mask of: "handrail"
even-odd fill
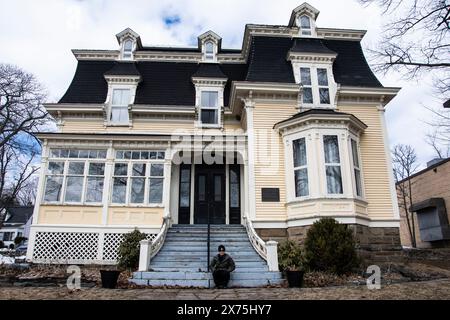
[[[164,243],[169,227],[170,216],[166,216],[164,217],[163,218],[163,223],[159,232],[155,238],[151,243],[151,246],[150,251],[151,249],[150,257],[153,258],[159,251],[162,247]]]
[[[208,204],[207,217],[208,221],[207,228],[207,270],[210,271],[210,207]]]
[[[243,218],[245,222],[245,227],[250,241],[252,245],[257,252],[263,259],[267,261],[267,248],[266,244],[257,234],[253,226],[251,221],[246,214],[245,214]]]

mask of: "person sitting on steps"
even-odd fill
[[[213,272],[213,276],[216,287],[220,289],[226,287],[229,281],[230,277],[230,273],[235,270],[235,264],[231,256],[225,253],[225,248],[223,245],[219,245],[218,249],[219,253],[214,257],[210,265],[211,271]]]

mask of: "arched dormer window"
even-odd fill
[[[133,43],[134,42],[130,39],[128,39],[124,41],[123,47],[122,58],[125,59],[132,59]]]
[[[312,35],[312,32],[311,21],[309,17],[305,15],[303,15],[299,17],[299,22],[298,24],[300,29],[300,33],[301,35],[310,36]]]
[[[214,61],[215,56],[214,55],[214,46],[213,42],[209,41],[208,40],[205,44],[205,60],[208,61]]]

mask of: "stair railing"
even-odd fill
[[[139,271],[148,271],[149,269],[151,259],[159,252],[163,245],[170,225],[170,216],[163,217],[163,222],[160,230],[156,237],[152,240],[144,240],[140,241],[140,246],[139,267]]]
[[[259,237],[254,228],[252,223],[247,214],[244,214],[244,225],[246,229],[249,239],[252,245],[257,252],[263,259],[267,261],[269,271],[279,271],[278,262],[277,245],[279,244],[275,241],[269,241],[265,242]]]
[[[210,270],[210,206],[208,203],[207,218],[207,267],[208,273]]]

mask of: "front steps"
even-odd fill
[[[174,225],[168,231],[164,244],[159,252],[151,261],[150,265],[151,271],[147,272],[135,272],[130,281],[139,285],[162,286],[203,287],[214,287],[214,282],[211,273],[207,271],[207,225]],[[280,272],[269,272],[266,261],[259,256],[249,241],[245,228],[240,225],[211,225],[210,240],[211,238],[210,254],[211,258],[217,254],[217,249],[220,244],[224,245],[228,254],[234,259],[236,266],[235,271],[231,273],[229,287],[256,287],[270,285],[277,285],[283,283]]]

